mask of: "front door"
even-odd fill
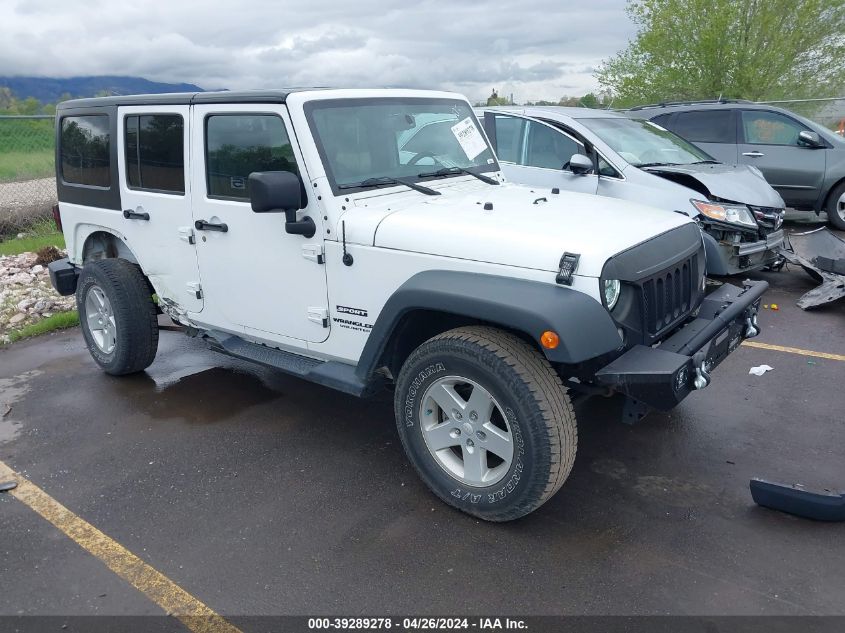
[[[741,115],[739,155],[740,162],[758,167],[770,185],[778,191],[788,206],[813,207],[820,195],[826,167],[826,149],[806,147],[799,142],[799,133],[807,128],[795,120],[781,113],[763,110],[742,110]]]
[[[118,157],[121,197],[124,217],[120,223],[127,242],[153,284],[160,301],[168,302],[177,311],[199,313],[203,308],[202,296],[198,289],[200,280],[195,246],[189,241],[192,221],[190,180],[185,176],[191,172],[189,147],[190,129],[189,106],[138,106],[119,108]]]
[[[307,195],[310,187],[302,186],[308,201],[298,217],[310,216],[318,226],[312,238],[286,234],[284,213],[254,213],[249,202],[248,179],[249,173],[263,171],[293,171],[309,182],[285,106],[208,105],[193,105],[193,133],[192,154],[201,167],[193,169],[193,213],[203,295],[207,303],[201,320],[207,326],[247,335],[253,338],[292,344],[325,341],[329,332],[326,276],[322,258],[316,256],[322,247],[323,233],[322,214],[315,195]]]
[[[496,113],[493,119],[495,127],[496,151],[506,178],[516,183],[545,188],[556,188],[584,193],[596,194],[598,186],[597,174],[575,174],[569,168],[569,161],[574,153],[588,155],[584,146],[572,136],[557,128],[543,122],[516,116]]]

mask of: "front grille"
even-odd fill
[[[642,308],[645,331],[653,338],[673,326],[687,316],[692,308],[692,303],[696,296],[697,269],[695,255],[647,279],[640,281]]]
[[[783,222],[784,210],[780,208],[752,206],[749,206],[758,224],[761,237],[764,237],[773,232],[781,228]]]

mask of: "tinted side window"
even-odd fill
[[[508,116],[495,115],[496,148],[497,154],[500,159],[507,162],[520,163],[521,155],[522,142],[526,121],[520,118]]]
[[[525,165],[559,170],[568,164],[573,154],[578,153],[583,153],[584,149],[576,142],[564,134],[548,126],[533,121],[529,121],[526,157]]]
[[[283,171],[298,172],[291,144],[282,119],[276,115],[266,114],[222,115],[210,115],[206,120],[206,153],[207,187],[209,196],[249,200],[248,177],[250,173],[262,171]]]
[[[109,119],[107,115],[87,115],[62,118],[60,148],[62,180],[69,183],[106,188],[110,187],[110,144]]]
[[[677,113],[670,125],[669,129],[689,141],[698,142],[736,144],[736,133],[731,110],[710,110],[708,111],[694,111]],[[663,126],[667,127],[663,121],[654,121]]]
[[[599,175],[608,177],[621,178],[621,174],[600,155],[598,157],[598,171]]]
[[[747,144],[798,145],[798,135],[805,128],[791,119],[778,113],[761,111],[742,111],[742,126]]]
[[[181,115],[136,115],[125,117],[125,140],[127,175],[127,182],[130,187],[184,194],[184,123]]]

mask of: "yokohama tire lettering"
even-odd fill
[[[488,502],[493,503],[500,501],[515,490],[521,478],[521,474],[524,468],[522,458],[525,452],[523,439],[519,427],[516,423],[516,416],[513,410],[507,406],[505,413],[508,419],[518,450],[518,457],[516,457],[513,472],[511,476],[502,488],[492,493],[488,493]]]
[[[414,423],[413,419],[414,401],[420,386],[427,378],[436,373],[445,372],[445,366],[441,363],[437,363],[429,366],[418,374],[412,382],[407,392],[404,407],[405,421],[406,427],[413,427]]]

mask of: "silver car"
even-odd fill
[[[655,123],[632,119],[614,112],[578,108],[533,106],[484,108],[478,110],[488,136],[496,149],[504,174],[511,181],[551,190],[562,189],[631,200],[694,217],[703,229],[707,256],[707,273],[713,275],[732,275],[770,265],[778,260],[783,238],[784,201],[766,181],[759,170],[753,167],[722,164],[701,150]]]

